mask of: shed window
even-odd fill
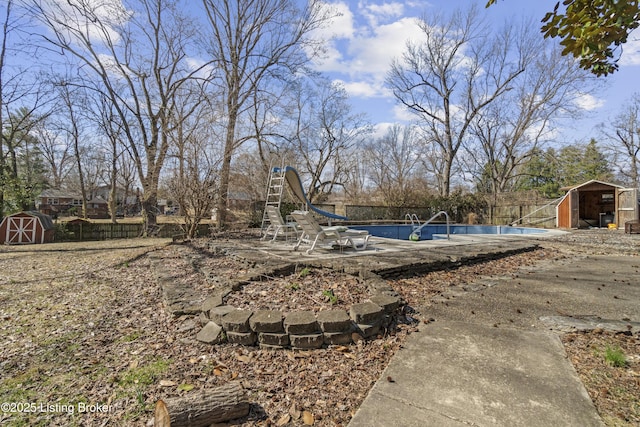
[[[601,196],[601,201],[604,203],[613,203],[614,199],[614,194],[610,193],[603,193]]]

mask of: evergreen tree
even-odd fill
[[[46,181],[44,161],[38,140],[30,132],[38,119],[25,109],[20,109],[9,116],[8,124],[3,131],[2,137],[3,151],[6,155],[6,160],[2,178],[2,182],[4,194],[4,210],[8,212],[34,209],[35,196],[43,190]]]
[[[571,145],[563,147],[558,158],[560,165],[560,181],[563,186],[574,186],[590,180],[594,180],[607,181],[611,180],[613,175],[609,167],[609,163],[605,155],[598,149],[596,140],[592,138],[587,145]]]
[[[536,190],[542,195],[546,197],[558,197],[560,194],[560,183],[556,151],[552,148],[547,149],[546,152],[536,147],[532,152],[524,168],[518,189],[523,190]]]
[[[611,169],[609,166],[609,162],[605,155],[598,149],[596,140],[592,138],[584,151],[583,162],[584,168],[585,180],[593,179],[603,181],[611,181],[613,178],[613,174]]]

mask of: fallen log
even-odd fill
[[[248,415],[250,407],[245,391],[239,382],[232,382],[219,387],[203,390],[181,397],[159,400],[156,404],[154,418],[154,427],[193,427],[208,426],[215,423],[219,423],[239,418]]]

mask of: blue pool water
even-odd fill
[[[533,228],[504,226],[474,225],[454,224],[449,226],[449,232],[451,235],[470,234],[537,234],[544,233],[548,230]],[[355,225],[348,227],[354,229],[367,230],[372,236],[404,240],[409,240],[409,236],[413,231],[413,225],[397,224],[399,225],[392,224],[388,225]],[[447,226],[443,224],[430,224],[422,227],[420,240],[446,239],[447,233]]]

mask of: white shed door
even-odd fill
[[[22,217],[7,217],[8,222],[6,230],[6,237],[5,242],[9,244],[32,244],[36,243],[36,218]]]

